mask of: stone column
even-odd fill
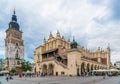
[[[106,56],[107,60],[107,69],[110,69],[110,48],[107,48],[107,52]]]
[[[101,63],[101,55],[100,46],[98,49],[98,55],[97,53],[98,57],[97,55],[98,59],[98,62]]]

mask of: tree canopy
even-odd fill
[[[32,67],[31,67],[29,62],[27,61],[25,61],[21,63],[21,67],[20,68],[21,70],[27,72],[25,71],[29,71],[27,70],[31,71]]]

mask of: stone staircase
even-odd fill
[[[57,61],[55,58],[54,60],[57,64],[62,66],[63,68],[67,68],[67,65],[63,64],[64,63]]]

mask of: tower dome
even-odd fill
[[[76,48],[77,48],[77,44],[78,45],[73,36],[73,42],[71,42],[71,49]]]
[[[12,28],[19,31],[19,24],[17,22],[17,16],[15,14],[15,9],[12,16],[12,19],[10,23],[9,24],[9,28]]]

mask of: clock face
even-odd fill
[[[19,38],[19,35],[17,31],[14,32],[16,38]]]

